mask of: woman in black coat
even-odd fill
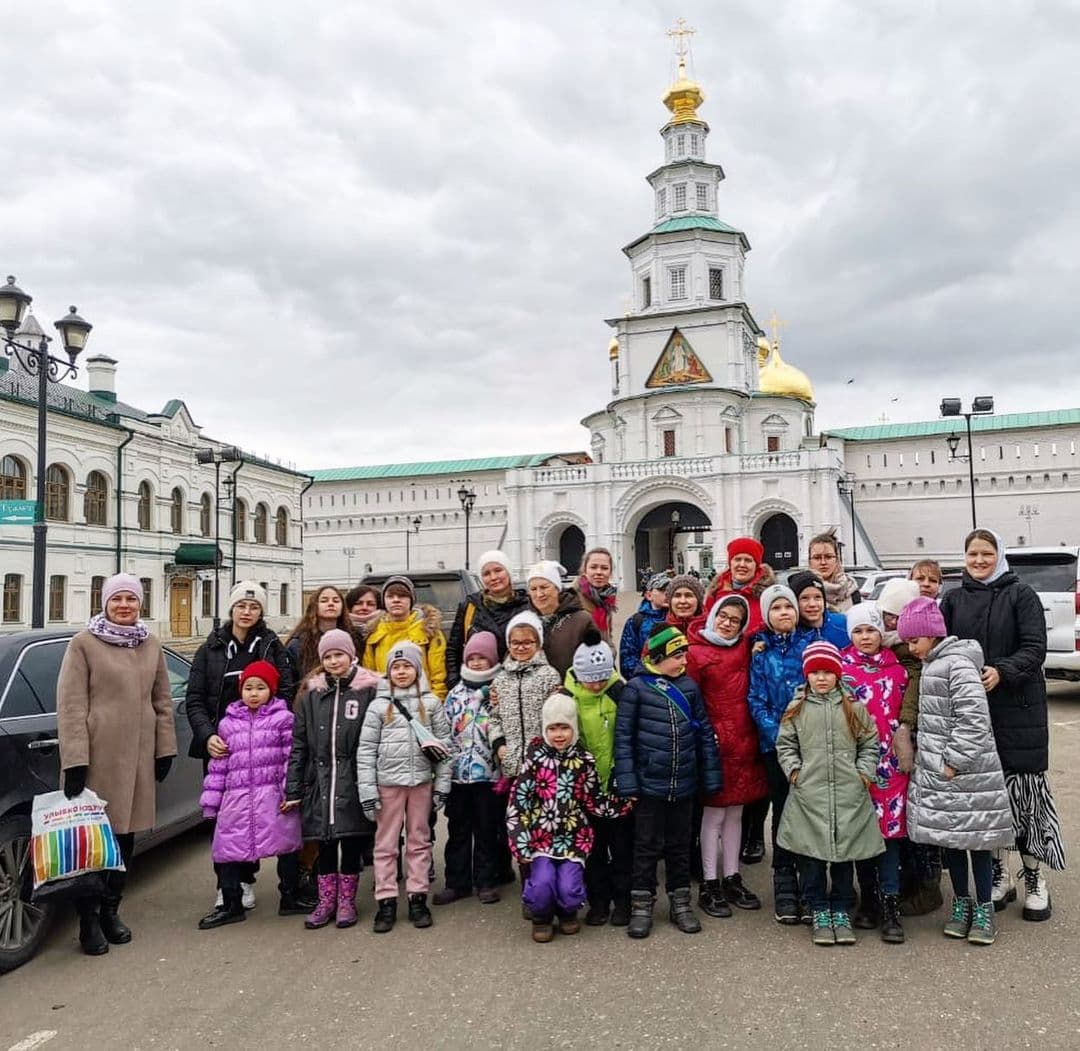
[[[963,586],[946,594],[940,606],[950,633],[980,643],[984,656],[982,680],[987,693],[994,734],[1010,797],[1017,848],[1021,854],[1025,884],[1024,919],[1048,920],[1052,909],[1041,862],[1053,869],[1064,868],[1064,852],[1056,809],[1046,774],[1048,767],[1048,721],[1046,685],[1043,670],[1047,641],[1044,611],[1037,593],[1010,570],[1000,535],[986,529],[975,529],[965,539]],[[1017,896],[999,853],[994,862],[994,908],[1002,909]]]

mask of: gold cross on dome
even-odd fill
[[[677,57],[681,60],[685,59],[688,48],[688,41],[691,36],[695,34],[696,30],[692,27],[687,26],[685,19],[681,17],[676,20],[675,27],[666,31],[666,35],[675,40],[676,53]]]
[[[772,332],[772,342],[774,346],[779,346],[779,333],[781,328],[786,327],[789,323],[779,318],[774,309],[771,319],[770,317],[767,322]]]

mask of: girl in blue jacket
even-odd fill
[[[793,698],[796,688],[803,684],[802,654],[807,645],[816,638],[813,630],[799,628],[798,600],[791,589],[782,585],[772,585],[761,594],[760,607],[766,627],[759,633],[752,658],[748,704],[757,728],[768,780],[772,817],[774,913],[777,922],[796,925],[800,920],[796,857],[777,843],[777,834],[789,785],[776,757],[776,741],[782,716]]]

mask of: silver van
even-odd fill
[[[1080,682],[1080,546],[1010,548],[1006,553],[1011,568],[1020,580],[1030,585],[1039,594],[1046,620],[1048,644],[1044,670],[1047,677]]]

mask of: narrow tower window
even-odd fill
[[[673,186],[673,211],[685,211],[687,207],[687,189],[686,184],[677,184]]]

